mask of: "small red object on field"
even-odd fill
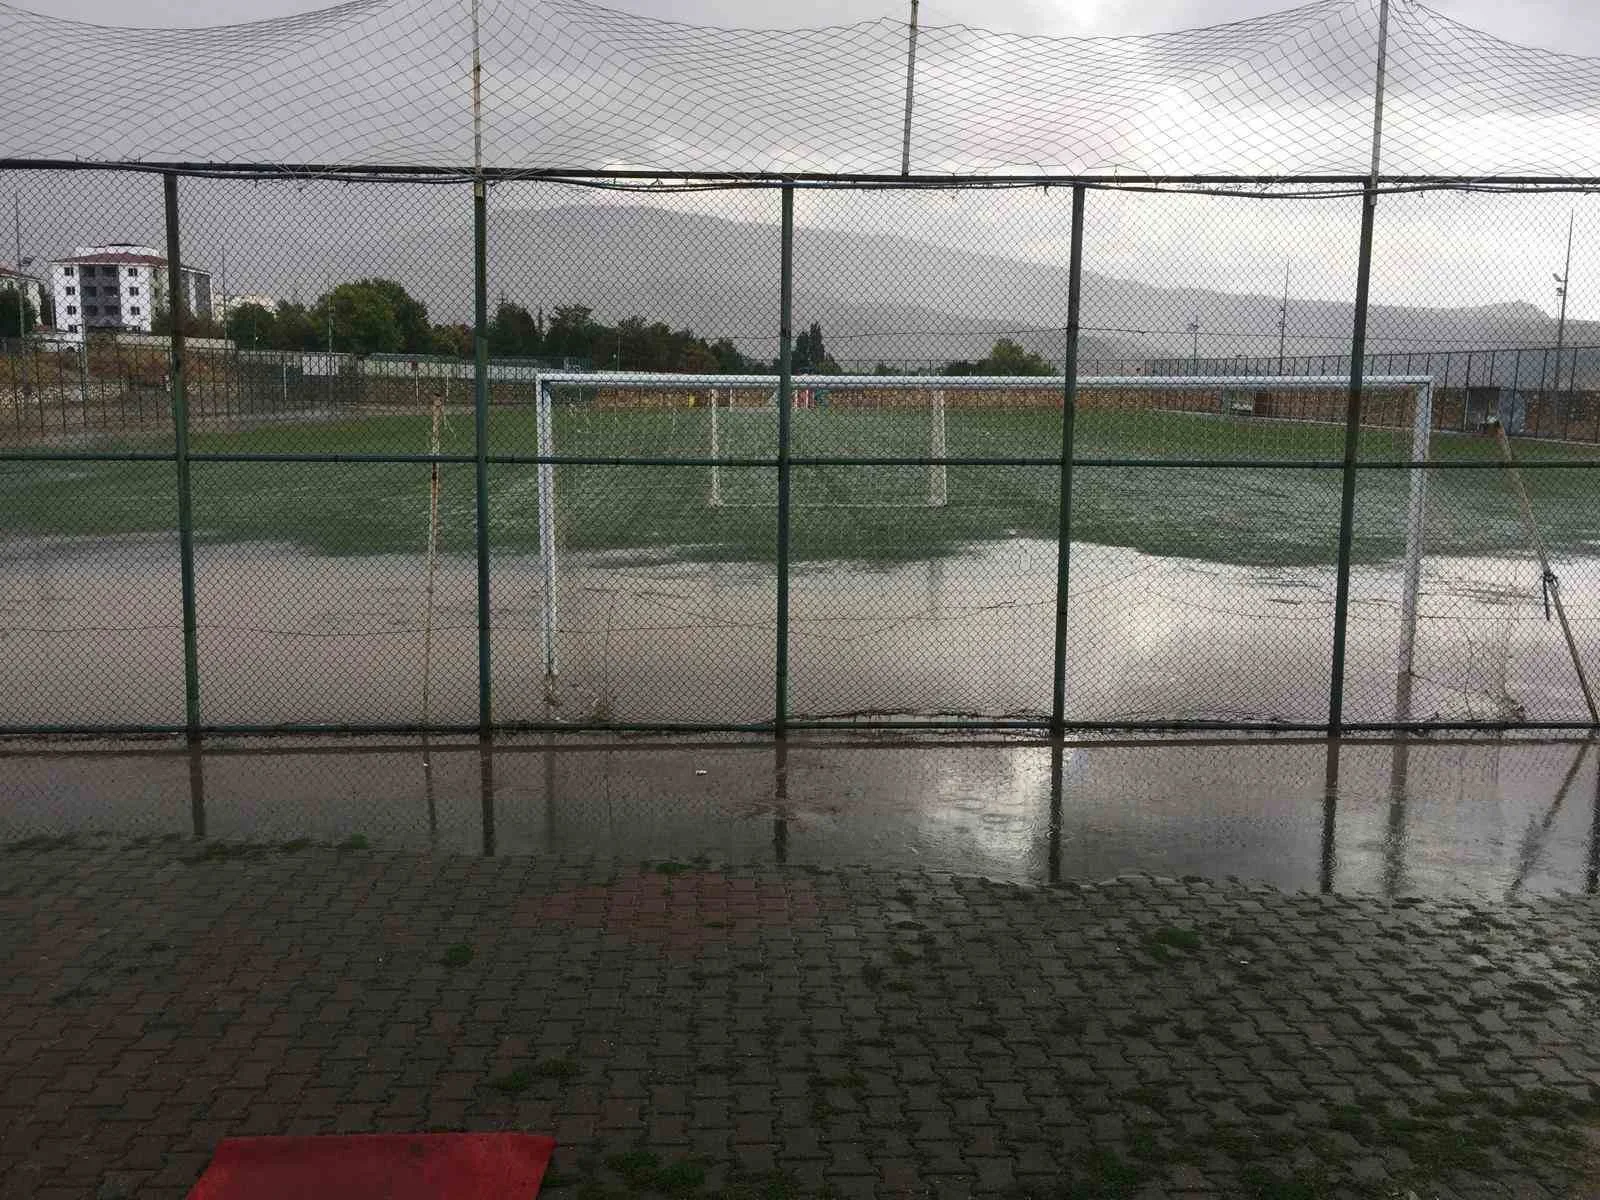
[[[189,1200],[463,1200],[529,1200],[536,1195],[556,1142],[548,1136],[504,1133],[452,1133],[448,1134],[376,1134],[337,1136],[229,1138],[219,1144],[208,1168],[189,1194]]]

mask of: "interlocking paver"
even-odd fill
[[[0,853],[7,880],[0,908],[0,1196],[182,1197],[220,1137],[245,1133],[527,1128],[559,1136],[552,1200],[573,1200],[588,1182],[614,1196],[651,1187],[607,1171],[607,1158],[641,1148],[705,1181],[683,1195],[1126,1196],[1374,1195],[1580,1197],[1600,1191],[1591,1163],[1600,1096],[1600,900],[1568,896],[1496,906],[1278,894],[1256,886],[1133,878],[1040,891],[942,875],[707,866],[681,871],[585,860],[476,860],[314,850],[186,862],[176,847],[106,843]],[[474,948],[465,962],[445,960],[459,943]]]

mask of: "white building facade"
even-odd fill
[[[51,285],[56,328],[72,340],[80,340],[90,331],[151,332],[156,308],[166,306],[168,262],[153,246],[117,243],[78,247],[72,257],[51,261]],[[179,271],[180,294],[189,313],[208,318],[212,316],[211,273],[199,268],[181,267]]]

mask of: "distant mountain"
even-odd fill
[[[748,351],[768,356],[775,348],[779,240],[776,225],[736,221],[642,205],[603,204],[500,210],[490,215],[490,291],[535,308],[582,301],[606,322],[635,313],[692,328],[703,335],[741,338]],[[1047,263],[960,250],[907,237],[798,226],[795,235],[795,318],[798,328],[819,321],[834,357],[861,363],[980,358],[1001,335],[1051,357],[1059,357],[1066,318],[1067,273],[1064,246],[1058,262]],[[1085,271],[1082,356],[1088,360],[1187,359],[1194,349],[1188,323],[1199,321],[1201,356],[1276,355],[1280,296],[1161,286]],[[1374,306],[1369,313],[1369,348],[1375,351],[1553,344],[1555,321],[1530,304],[1511,302],[1467,307]],[[1291,355],[1346,355],[1353,314],[1351,302],[1291,299],[1286,350]],[[391,271],[431,300],[425,281],[440,261],[469,261],[471,231],[461,229],[390,241]],[[1600,323],[1568,322],[1568,345],[1600,343]]]
[[[607,197],[594,203],[490,210],[490,301],[502,295],[531,309],[583,302],[604,322],[637,314],[713,337],[732,336],[751,354],[771,358],[776,348],[779,235],[771,202],[760,206],[767,219],[740,221]],[[909,219],[903,234],[849,232],[800,223],[795,232],[795,318],[797,329],[819,321],[829,350],[839,361],[869,369],[877,362],[930,364],[981,357],[1001,335],[1055,360],[1061,352],[1067,293],[1066,246],[1032,243],[1034,258],[1010,257],[921,240]],[[196,195],[189,224],[191,255],[220,274],[225,258],[233,290],[312,300],[331,282],[366,275],[393,276],[426,301],[436,321],[468,321],[471,310],[471,232],[452,193],[407,192],[405,206],[386,210],[336,192],[310,192],[293,206],[266,202],[242,209]],[[1187,326],[1198,321],[1200,356],[1276,358],[1280,296],[1150,284],[1089,270],[1084,274],[1083,355],[1087,369],[1104,371],[1162,358],[1185,363],[1196,350]],[[1528,303],[1508,302],[1464,307],[1374,306],[1369,317],[1369,350],[1387,351],[1554,344],[1556,321]],[[1352,322],[1351,302],[1290,298],[1286,350],[1289,355],[1328,355],[1326,370],[1342,370]],[[85,230],[159,230],[158,211],[126,212],[111,196],[97,214],[34,206],[30,244],[46,256],[84,239]],[[1567,345],[1600,344],[1600,323],[1572,321]],[[1501,354],[1495,373],[1509,383],[1513,359]],[[1600,356],[1579,369],[1600,379]],[[1524,368],[1537,376],[1537,349]]]

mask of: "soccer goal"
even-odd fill
[[[993,497],[965,494],[993,483],[991,467],[1048,473],[1044,487],[1053,498],[1065,385],[1063,376],[803,375],[792,378],[789,405],[789,506],[806,509],[873,509],[937,509],[991,503]],[[776,507],[779,501],[780,383],[773,375],[546,372],[537,377],[537,445],[540,458],[604,464],[673,460],[695,481],[659,498],[662,505],[703,505],[706,510]],[[1078,456],[1124,460],[1221,458],[1254,461],[1337,457],[1349,385],[1345,376],[1132,376],[1081,376],[1077,381]],[[1433,383],[1428,376],[1369,376],[1366,431],[1390,429],[1396,457],[1427,460]],[[1408,710],[1427,485],[1425,470],[1410,471],[1397,706]],[[553,464],[544,460],[538,468],[539,530],[544,579],[546,674],[555,675],[556,494]],[[1087,454],[1085,434],[1109,448]]]

